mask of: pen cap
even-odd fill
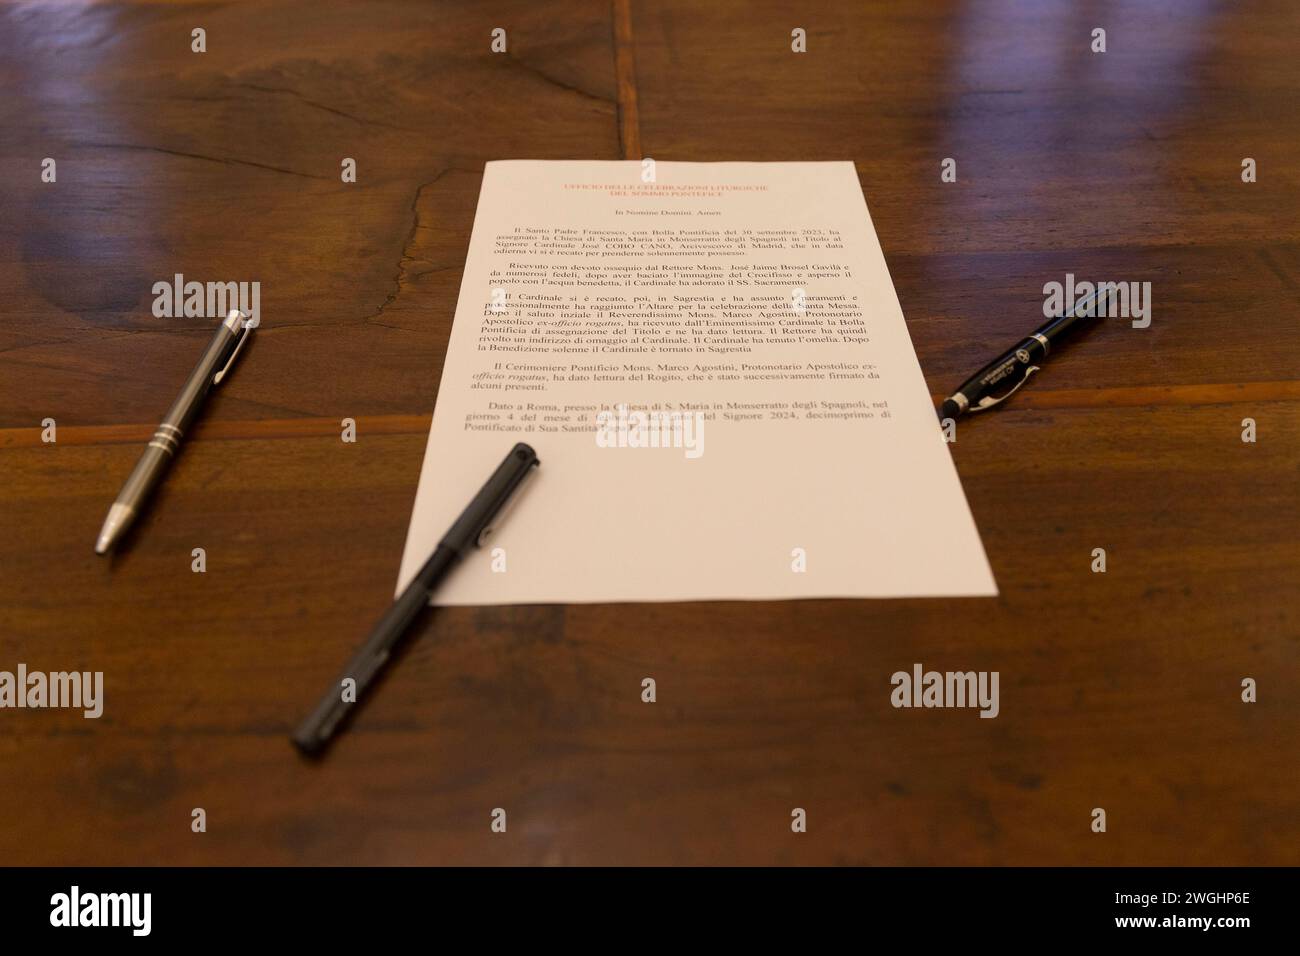
[[[439,545],[461,551],[477,545],[480,536],[502,510],[534,467],[540,464],[534,448],[524,443],[518,443],[510,451],[465,510],[442,538]]]

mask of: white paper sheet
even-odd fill
[[[852,163],[686,163],[503,161],[486,167],[455,319],[399,577],[399,592],[516,440],[531,443],[543,464],[495,537],[453,572],[433,603],[456,604],[995,595],[996,586],[920,370]],[[658,412],[657,447],[631,447],[651,434],[636,412]]]

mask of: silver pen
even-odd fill
[[[104,554],[119,540],[142,511],[149,496],[165,474],[188,429],[196,417],[211,387],[220,383],[229,372],[237,356],[257,323],[233,308],[220,325],[205,351],[152,437],[109,511],[96,543],[96,554]]]

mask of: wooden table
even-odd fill
[[[803,14],[780,2],[310,3],[0,6],[0,456],[5,484],[0,549],[0,669],[103,670],[106,712],[97,722],[63,710],[0,710],[0,860],[30,864],[443,863],[1300,864],[1300,553],[1296,490],[1300,461],[1300,172],[1300,8],[1285,0],[1246,5],[1013,3],[847,3]],[[1076,277],[1153,283],[1151,327],[1104,321],[1001,411],[960,424],[953,453],[1001,589],[998,599],[497,607],[438,611],[325,762],[302,761],[286,737],[392,595],[486,159],[640,157],[674,160],[854,160],[931,390],[938,396],[1041,315],[1044,282]],[[173,277],[262,282],[263,329],[213,402],[128,549],[110,562],[91,550],[106,508],[211,331],[210,320],[154,318],[151,286]],[[912,666],[1000,671],[1002,714],[891,708],[889,675]],[[657,679],[658,703],[640,702],[644,676]],[[791,833],[792,808],[807,810],[808,833]],[[489,51],[493,28],[507,29],[507,53]],[[489,831],[495,807],[508,810],[507,833]],[[341,419],[356,419],[358,442],[340,441]],[[1107,52],[1091,53],[1093,27],[1107,29]],[[1258,681],[1258,703],[1240,700],[1244,677]],[[357,183],[340,182],[343,158],[357,160]],[[42,158],[56,158],[57,182],[41,182]],[[791,52],[793,28],[807,30],[807,53]],[[1094,807],[1107,810],[1107,833],[1091,832]],[[1107,573],[1092,573],[1093,548],[1107,550]],[[1257,160],[1258,182],[1241,181],[1244,157]],[[946,157],[957,160],[957,183],[940,182]],[[206,29],[206,53],[191,52],[193,28]],[[1257,422],[1258,441],[1242,442],[1243,418]]]

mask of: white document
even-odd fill
[[[731,163],[502,161],[487,163],[450,341],[398,582],[403,588],[515,442],[532,444],[542,463],[492,540],[461,563],[433,599],[439,605],[520,603],[996,595],[995,583],[920,370],[852,163]]]

